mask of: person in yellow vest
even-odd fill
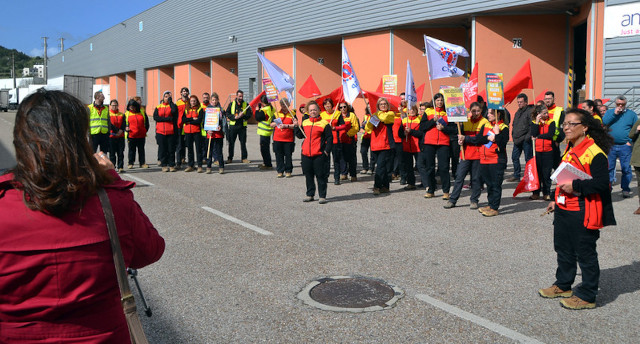
[[[109,134],[110,146],[109,157],[119,173],[123,173],[124,161],[125,135],[126,124],[125,115],[119,112],[118,103],[116,99],[110,100],[109,119]]]
[[[489,121],[479,133],[481,146],[480,151],[481,155],[480,160],[480,173],[486,185],[487,193],[488,205],[478,209],[482,215],[488,217],[495,216],[499,214],[498,210],[501,202],[502,188],[507,161],[507,155],[506,146],[509,140],[509,126],[504,123],[505,114],[505,110],[488,109],[487,120]]]
[[[228,121],[228,156],[227,163],[232,163],[234,155],[234,151],[236,139],[239,139],[241,150],[241,158],[243,163],[251,163],[248,159],[248,153],[246,145],[247,135],[247,122],[253,115],[252,110],[243,99],[243,90],[237,90],[235,100],[229,104],[226,110],[226,114]]]
[[[551,118],[555,124],[555,131],[553,135],[553,168],[555,169],[560,163],[560,149],[559,145],[564,139],[564,134],[561,128],[560,124],[563,123],[565,115],[564,111],[562,107],[556,106],[555,101],[555,97],[554,92],[550,91],[546,91],[544,98],[544,103],[548,110],[549,114],[549,118]]]
[[[353,109],[348,103],[343,101],[338,104],[338,109],[343,120],[343,127],[341,131],[338,126],[336,121],[336,125],[332,124],[334,130],[334,134],[338,139],[338,143],[341,147],[340,151],[341,155],[339,166],[340,166],[340,180],[347,180],[347,173],[350,177],[350,181],[354,182],[357,181],[357,171],[356,148],[357,134],[360,129],[358,120],[353,111]],[[334,146],[337,144],[334,141]]]
[[[589,99],[585,100],[581,103],[581,108],[586,111],[590,113],[593,117],[601,123],[602,123],[602,115],[595,102]]]
[[[538,290],[539,295],[545,298],[563,298],[560,302],[561,306],[574,310],[595,308],[599,282],[600,272],[596,243],[600,236],[600,228],[616,224],[611,198],[611,192],[608,171],[608,155],[614,143],[613,139],[596,119],[587,112],[580,109],[568,109],[562,127],[568,143],[562,161],[589,175],[591,179],[577,179],[565,181],[558,181],[553,200],[547,207],[547,212],[554,212],[553,227],[553,246],[557,256],[557,268],[555,272],[555,281],[551,287]],[[576,263],[580,268],[582,283],[573,288],[577,270]]]
[[[177,169],[181,169],[181,165],[185,163],[186,151],[185,135],[183,130],[182,115],[184,113],[186,106],[189,102],[189,89],[186,87],[182,87],[181,92],[180,90],[181,98],[175,103],[178,108],[178,114],[177,125],[178,129],[176,135],[176,153]]]
[[[128,116],[126,116],[126,126],[125,131],[127,132],[128,150],[128,159],[129,161],[128,168],[132,170],[135,160],[136,151],[138,151],[140,168],[149,168],[145,161],[145,148],[146,136],[149,126],[149,121],[147,116],[142,114],[140,110],[140,104],[131,98],[127,105]]]
[[[107,108],[104,104],[105,97],[102,91],[98,91],[94,93],[94,102],[88,106],[89,110],[90,139],[94,152],[101,151],[108,153],[110,148],[109,145],[109,130],[108,128],[109,112]]]
[[[270,104],[267,96],[263,94],[260,100],[259,110],[256,111],[255,116],[256,121],[258,121],[257,134],[259,135],[260,143],[260,151],[263,159],[263,163],[258,167],[263,170],[269,170],[273,169],[271,156],[270,153],[271,139],[274,129],[271,124],[275,116],[275,109]]]

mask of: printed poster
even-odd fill
[[[383,75],[383,93],[386,94],[393,95],[397,95],[398,93],[397,79],[397,75]]]
[[[211,131],[220,131],[220,118],[221,112],[219,107],[206,107],[205,110],[205,117],[204,130]]]
[[[503,77],[502,73],[486,73],[486,84],[487,106],[490,109],[504,109],[504,102],[503,81]]]
[[[447,118],[449,122],[467,122],[467,111],[465,107],[463,92],[463,88],[444,88],[439,91],[444,95]]]
[[[263,78],[263,87],[267,96],[269,102],[276,102],[278,99],[278,92],[275,86],[269,78],[265,78],[264,80]]]

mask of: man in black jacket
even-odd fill
[[[532,113],[534,106],[528,104],[528,97],[523,92],[516,97],[518,109],[514,115],[512,133],[513,144],[512,159],[514,171],[513,176],[507,179],[508,182],[516,182],[520,180],[521,176],[521,171],[520,156],[524,151],[525,158],[525,162],[532,158],[533,152],[532,142],[530,132],[530,125],[532,121]]]

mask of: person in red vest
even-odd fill
[[[156,123],[156,139],[158,146],[158,157],[161,163],[162,171],[165,172],[175,172],[176,170],[175,150],[177,126],[178,108],[172,101],[171,92],[166,90],[163,95],[163,100],[154,110],[153,118]]]
[[[368,106],[365,109],[365,113],[361,127],[363,134],[361,138],[360,152],[362,160],[362,166],[363,170],[360,172],[363,174],[372,174],[375,169],[375,162],[371,151],[371,164],[369,158],[370,150],[371,130],[365,128],[367,124],[371,117],[371,113]]]
[[[560,125],[564,120],[565,113],[562,107],[557,106],[555,103],[555,94],[551,91],[546,91],[544,97],[544,103],[549,113],[549,117],[554,121],[555,125],[555,131],[553,134],[553,140],[554,142],[552,146],[553,152],[553,168],[555,168],[559,165],[560,161],[560,148],[559,146],[562,141],[564,141],[564,134],[562,130]]]
[[[110,100],[109,119],[109,138],[110,142],[109,157],[119,173],[123,173],[124,161],[125,135],[126,124],[125,115],[119,112],[117,99]]]
[[[377,111],[372,115],[370,120],[366,125],[365,130],[371,130],[371,150],[373,153],[373,158],[376,162],[377,167],[375,173],[374,180],[373,195],[379,195],[382,193],[389,193],[390,182],[393,165],[393,156],[392,151],[393,137],[392,128],[395,118],[395,114],[390,108],[388,100],[384,97],[380,97],[377,102]]]
[[[498,210],[501,202],[502,188],[502,184],[504,180],[504,172],[506,168],[507,160],[506,146],[509,140],[509,126],[504,123],[505,114],[505,110],[488,109],[487,118],[489,122],[485,124],[483,128],[478,134],[480,136],[479,141],[482,145],[480,148],[480,173],[484,182],[487,186],[487,190],[488,206],[482,207],[477,210],[484,216],[489,217],[498,215]]]
[[[323,204],[327,203],[326,196],[328,179],[327,166],[329,163],[329,153],[332,147],[333,137],[329,123],[320,117],[320,109],[318,105],[315,101],[310,101],[307,105],[307,111],[309,118],[303,120],[301,127],[295,127],[294,131],[297,138],[304,139],[301,145],[301,164],[306,183],[306,196],[302,202],[313,202],[316,189],[316,180],[319,198],[319,204]]]
[[[273,137],[273,150],[275,154],[277,178],[291,178],[293,166],[292,155],[295,148],[294,133],[294,129],[298,123],[295,115],[289,111],[289,100],[283,97],[280,101],[280,112],[276,112],[274,120],[269,125],[274,128]]]
[[[412,104],[408,111],[408,116],[403,119],[397,135],[401,138],[401,142],[403,147],[403,155],[401,160],[404,165],[401,169],[405,174],[402,176],[407,184],[404,188],[404,190],[415,190],[416,188],[415,184],[416,180],[413,168],[414,159],[418,157],[420,150],[420,142],[423,135],[419,130],[421,119],[418,115],[419,111],[416,104]]]
[[[189,98],[189,102],[186,106],[182,116],[183,132],[184,132],[186,148],[188,152],[188,166],[185,170],[185,172],[189,172],[193,171],[195,166],[194,157],[194,143],[195,145],[195,157],[198,166],[197,170],[198,174],[203,172],[202,163],[203,158],[201,141],[203,138],[201,133],[204,116],[204,111],[201,107],[198,97],[192,94]]]
[[[208,107],[214,107],[219,109],[218,130],[210,130],[206,132],[205,145],[205,150],[203,152],[206,156],[207,166],[206,173],[208,174],[212,173],[212,165],[213,161],[217,161],[219,170],[219,174],[224,174],[224,161],[223,154],[224,132],[224,127],[225,120],[224,111],[221,107],[219,101],[219,95],[214,91],[211,95],[211,101],[208,105]]]
[[[176,145],[175,149],[177,165],[177,169],[180,169],[185,162],[186,154],[186,147],[185,138],[183,130],[182,116],[186,107],[189,102],[189,95],[190,93],[188,87],[182,87],[180,92],[181,98],[175,103],[178,108],[177,129],[176,136]]]
[[[529,199],[534,200],[538,200],[540,196],[540,191],[542,191],[544,200],[548,201],[551,200],[550,193],[551,182],[550,178],[553,167],[554,160],[553,156],[554,142],[553,138],[555,130],[555,121],[550,117],[546,106],[535,106],[533,113],[535,117],[535,121],[531,123],[531,137],[535,138],[535,146],[537,171],[540,184],[540,188],[534,191]]]
[[[126,119],[126,126],[125,131],[127,132],[128,140],[128,162],[129,160],[128,168],[132,169],[135,161],[136,150],[138,152],[140,168],[149,168],[145,161],[145,148],[146,136],[149,126],[149,121],[147,116],[141,113],[140,104],[131,98],[127,105],[127,110],[130,112]]]
[[[551,287],[539,290],[539,295],[545,298],[564,298],[559,302],[563,307],[574,310],[595,308],[599,282],[600,270],[596,245],[602,227],[616,224],[611,198],[611,192],[608,171],[608,153],[614,144],[613,139],[593,116],[581,109],[569,109],[562,124],[563,131],[568,142],[562,161],[589,175],[592,179],[576,179],[569,181],[559,181],[554,193],[554,201],[550,202],[547,208],[548,212],[554,211],[554,246],[558,264],[555,275],[555,281]],[[572,289],[577,271],[576,263],[580,267],[582,283]]]

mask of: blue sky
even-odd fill
[[[59,52],[60,37],[65,38],[64,45],[66,49],[123,21],[160,3],[165,0],[104,0],[100,1],[92,0],[0,0],[0,4],[3,9],[3,15],[0,21],[0,45],[10,49],[16,49],[31,56],[42,56],[44,46],[42,36],[48,37],[48,55],[52,56]]]

